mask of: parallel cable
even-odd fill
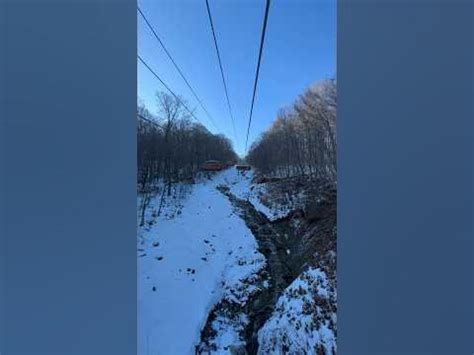
[[[206,0],[206,4],[208,16],[213,37],[215,47],[217,55],[219,65],[222,79],[228,108],[232,123],[233,130],[235,138],[237,144],[237,137],[234,118],[229,98],[226,81],[225,78],[222,63],[216,35],[212,17],[208,0]]]
[[[139,113],[137,113],[137,116],[143,120],[159,128],[162,128],[162,126],[153,120],[150,119],[145,117]]]
[[[208,111],[204,106],[203,103],[196,93],[195,91],[188,81],[170,53],[166,47],[163,42],[157,34],[153,27],[146,17],[138,5],[137,9],[140,14],[147,25],[151,31],[174,66],[196,99],[203,110],[206,114],[210,121],[217,130],[219,130],[214,120]]]
[[[194,114],[184,103],[169,87],[151,68],[141,57],[141,56],[137,54],[138,59],[142,62],[142,63],[161,83],[175,98],[190,114],[192,117],[202,124],[203,124]]]
[[[266,5],[261,37],[259,52],[256,74],[254,82],[252,99],[248,125],[246,138],[245,151],[247,152],[249,134],[253,112],[254,105],[258,80],[262,54],[266,30],[267,23],[270,4],[270,0],[266,0]]]

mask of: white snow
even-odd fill
[[[229,354],[229,347],[245,346],[245,342],[241,339],[241,335],[240,333],[244,331],[244,328],[249,322],[248,318],[245,314],[241,313],[231,317],[219,315],[212,323],[212,327],[215,332],[215,336],[212,342],[215,347],[215,350],[208,350],[209,353],[214,354]]]
[[[152,212],[158,208],[159,196],[153,198],[147,212],[147,221],[155,218],[154,224],[138,228],[138,354],[148,355],[155,354],[193,354],[200,339],[200,332],[212,307],[222,299],[227,298],[235,302],[245,302],[247,294],[253,291],[241,285],[241,281],[252,277],[264,267],[265,259],[257,250],[257,242],[241,218],[233,212],[232,206],[228,199],[215,188],[220,184],[239,185],[245,190],[248,179],[243,179],[233,168],[219,173],[211,180],[202,181],[194,185],[182,205],[181,212],[166,214],[156,217]],[[237,336],[231,332],[222,335],[221,343],[230,343]]]
[[[259,349],[258,353],[264,355],[272,354],[279,355],[285,349],[284,353],[293,354],[315,354],[319,345],[327,355],[332,355],[336,347],[336,336],[329,323],[335,328],[336,316],[335,312],[328,312],[327,317],[323,314],[321,303],[335,302],[336,292],[330,288],[326,274],[319,269],[310,268],[293,281],[278,300],[274,312],[258,333]]]
[[[252,184],[253,172],[248,170],[244,175],[238,175],[238,179],[228,179],[228,184],[231,189],[231,192],[240,199],[248,200],[258,211],[262,213],[271,221],[286,217],[290,213],[296,208],[301,205],[305,198],[305,194],[301,193],[290,196],[287,193],[284,197],[285,203],[277,203],[268,199],[267,186],[266,184]]]

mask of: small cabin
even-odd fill
[[[202,167],[202,170],[207,171],[219,171],[223,169],[224,167],[224,166],[220,161],[214,160],[209,160],[205,162]]]

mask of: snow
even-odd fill
[[[227,182],[232,193],[240,199],[248,200],[257,210],[265,215],[271,222],[286,217],[299,206],[301,205],[305,198],[304,193],[300,192],[297,194],[291,196],[287,194],[283,197],[284,203],[269,199],[268,187],[265,183],[259,184],[251,183],[254,176],[252,171],[246,171],[244,176],[240,176],[236,179],[229,178]]]
[[[265,259],[257,250],[257,242],[241,218],[235,213],[229,200],[215,188],[221,184],[233,184],[244,189],[251,183],[244,178],[234,168],[217,173],[213,179],[202,181],[190,187],[188,192],[181,196],[181,200],[174,202],[178,209],[169,203],[160,217],[156,216],[159,203],[159,196],[155,196],[151,201],[146,214],[146,225],[138,228],[138,353],[143,355],[156,354],[194,354],[196,345],[199,344],[201,330],[205,324],[210,311],[219,301],[226,299],[236,302],[245,302],[253,289],[242,282],[255,276],[265,266]],[[234,331],[229,327],[227,332],[222,332],[220,342],[228,344],[238,339]]]
[[[226,314],[219,314],[212,323],[212,328],[216,334],[211,341],[211,346],[202,352],[205,354],[211,353],[212,354],[228,354],[231,347],[235,348],[239,346],[245,346],[245,342],[241,339],[241,334],[244,330],[244,327],[248,325],[249,321],[247,315],[240,313],[233,316]],[[210,350],[213,346],[214,350]]]
[[[335,332],[336,314],[331,307],[324,307],[329,304],[335,303],[335,289],[331,287],[326,274],[319,269],[310,268],[293,281],[278,300],[274,312],[258,333],[259,349],[258,354],[281,354],[283,349],[286,349],[284,353],[293,354],[315,354],[319,346],[327,355],[332,355],[336,348],[336,339]]]

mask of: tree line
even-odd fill
[[[335,181],[336,177],[336,149],[337,145],[336,128],[336,118],[337,100],[336,81],[332,79],[323,81],[306,90],[294,103],[291,107],[280,110],[275,120],[269,129],[262,134],[257,141],[253,143],[249,150],[247,161],[262,173],[280,177],[289,177],[305,175]]]
[[[236,160],[237,156],[233,149],[231,141],[223,135],[213,134],[201,124],[192,121],[189,113],[185,107],[184,100],[159,91],[156,95],[158,106],[158,114],[154,115],[142,104],[138,104],[138,113],[137,117],[138,133],[137,140],[138,164],[137,175],[139,192],[144,193],[158,185],[164,186],[169,195],[172,183],[192,179],[205,161],[213,159],[223,161]]]
[[[191,116],[186,108],[184,99],[175,97],[163,92],[156,93],[158,112],[154,115],[142,104],[138,104],[137,123],[137,177],[138,191],[141,197],[140,224],[143,225],[146,207],[155,193],[161,193],[158,215],[160,214],[165,197],[171,195],[173,183],[193,180],[203,164],[206,160],[219,160],[225,162],[230,160],[237,161],[237,156],[233,149],[231,141],[223,135],[212,134],[208,129],[201,124],[192,121]]]

